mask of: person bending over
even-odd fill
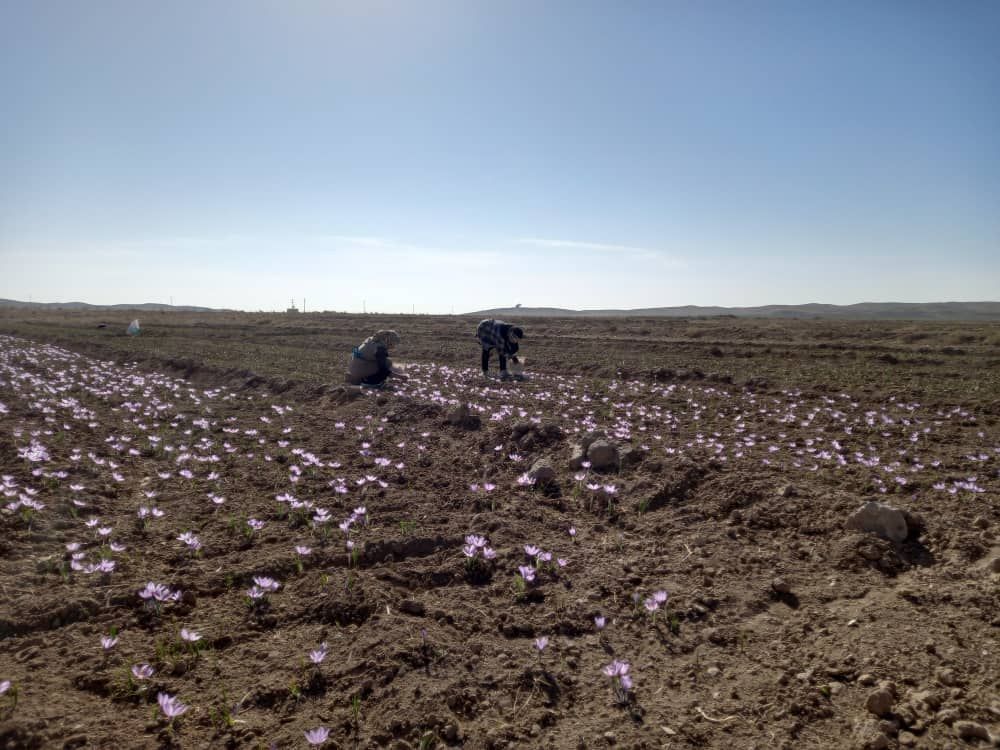
[[[500,320],[486,319],[479,323],[476,334],[482,348],[482,370],[484,375],[488,375],[490,354],[495,348],[498,354],[501,380],[510,380],[511,376],[507,369],[507,359],[510,358],[517,363],[518,342],[524,338],[523,330],[519,327]]]
[[[400,341],[399,335],[394,331],[378,331],[353,350],[345,380],[355,385],[382,386],[390,375],[404,380],[405,377],[393,369],[392,361],[388,358],[389,350],[398,345]]]

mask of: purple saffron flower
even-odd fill
[[[304,732],[304,735],[307,741],[310,745],[317,746],[321,745],[325,743],[331,731],[325,727],[321,726]]]
[[[615,659],[609,664],[603,667],[602,671],[604,675],[610,678],[619,677],[627,675],[630,670],[630,666],[628,662],[622,661]]]
[[[310,547],[302,545],[296,545],[295,548],[296,553],[301,556],[307,556],[311,554],[312,550]]]
[[[256,576],[253,579],[254,583],[262,589],[269,592],[276,592],[280,587],[280,583],[270,577]]]
[[[107,652],[114,648],[117,644],[119,642],[119,638],[116,636],[102,636],[100,640],[103,650]]]
[[[11,680],[3,680],[0,684],[0,695],[4,694],[11,688],[12,684]]]
[[[147,582],[146,586],[138,592],[140,597],[146,601],[155,600],[156,602],[177,601],[181,598],[180,591],[172,591],[165,585],[152,582]]]
[[[601,630],[605,627],[606,623],[606,617],[599,615],[594,617],[594,622],[597,629]]]
[[[135,678],[141,681],[149,678],[154,674],[155,670],[148,664],[142,663],[144,664],[137,664],[132,666],[131,671]]]
[[[172,720],[186,712],[191,707],[181,703],[176,696],[171,696],[165,693],[159,693],[157,699],[161,710],[168,719]]]
[[[260,588],[256,584],[246,591],[247,596],[254,602],[263,599],[267,592]]]
[[[534,645],[537,650],[541,652],[548,646],[549,640],[547,636],[540,636],[534,640]]]
[[[185,641],[190,643],[194,643],[201,640],[201,635],[195,631],[185,628],[181,628],[180,633],[180,637]]]
[[[518,569],[519,574],[522,576],[523,580],[527,583],[534,581],[535,577],[535,570],[530,566],[519,566]]]
[[[528,544],[524,546],[525,554],[529,557],[535,557],[539,555],[541,550],[538,546]]]
[[[665,604],[669,597],[668,591],[660,590],[653,593],[652,598],[655,601],[659,604]]]
[[[326,642],[322,642],[319,649],[309,651],[309,657],[313,664],[317,665],[323,662],[328,652],[328,646]]]

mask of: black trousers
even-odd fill
[[[482,352],[482,369],[484,373],[488,371],[490,355],[494,348],[484,348]],[[507,357],[498,350],[498,352],[500,371],[503,372],[507,370]]]
[[[384,383],[387,378],[390,374],[391,370],[383,365],[380,367],[379,371],[361,380],[362,384],[369,385],[378,385]]]

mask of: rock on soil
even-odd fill
[[[587,458],[591,463],[593,470],[600,471],[618,467],[618,451],[615,445],[604,439],[598,439],[591,443],[587,451]]]
[[[481,424],[481,418],[477,415],[471,414],[467,404],[462,403],[449,410],[446,416],[447,423],[469,430],[476,430],[480,428]]]
[[[987,742],[991,742],[991,737],[989,731],[982,725],[976,722],[964,720],[955,722],[952,729],[959,738],[967,741],[979,739]]]
[[[846,528],[873,533],[897,543],[904,541],[909,533],[905,517],[902,511],[880,502],[871,501],[864,505],[848,518],[845,524]]]
[[[884,686],[868,694],[866,701],[866,706],[867,710],[879,717],[886,716],[891,713],[894,702],[893,692]]]
[[[556,472],[552,462],[549,458],[539,458],[532,466],[528,472],[528,476],[535,480],[536,484],[541,485],[552,484],[556,478]]]

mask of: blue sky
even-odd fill
[[[993,2],[584,2],[315,0],[174,2],[32,2],[0,4],[0,297],[41,301],[168,302],[257,310],[283,308],[293,296],[311,309],[446,313],[510,305],[592,308],[1000,299],[1000,4]]]

